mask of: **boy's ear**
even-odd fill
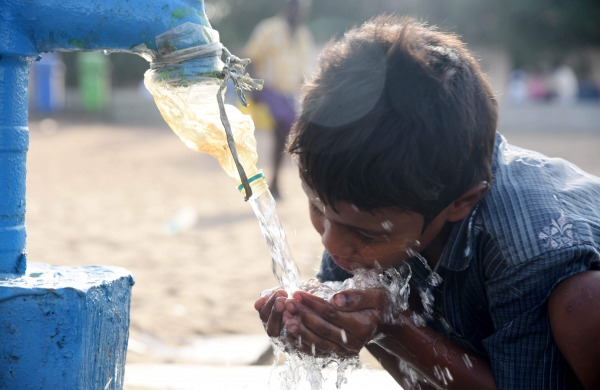
[[[456,222],[462,220],[468,216],[477,203],[481,200],[488,190],[490,186],[488,182],[484,181],[472,187],[450,205],[448,209],[447,218],[448,222]]]

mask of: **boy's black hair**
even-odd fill
[[[335,208],[335,203],[341,201],[349,202],[364,210],[388,207],[421,213],[425,219],[425,226],[444,208],[478,182],[492,180],[491,164],[497,120],[497,102],[491,89],[477,63],[457,37],[437,30],[413,19],[382,15],[345,34],[341,40],[329,44],[320,55],[318,73],[306,84],[300,117],[292,130],[288,152],[296,155],[302,177],[317,193],[324,202]]]

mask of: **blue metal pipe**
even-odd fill
[[[170,29],[186,22],[208,25],[208,20],[205,15],[203,0],[12,0],[0,2],[0,53],[30,56],[37,56],[40,52],[57,51],[99,50],[128,51],[137,44],[144,43],[150,48],[155,48],[154,37]]]
[[[129,51],[136,45],[144,43],[148,48],[155,49],[154,37],[178,25],[189,22],[210,26],[205,14],[203,0],[11,0],[0,2],[0,273],[24,273],[26,265],[25,256],[25,189],[26,155],[28,147],[28,130],[27,126],[28,108],[28,81],[29,65],[38,58],[41,52],[58,51],[94,51],[98,50]]]
[[[27,57],[7,56],[0,53],[0,273],[15,273],[22,274],[25,270],[26,263],[24,250],[26,241],[25,220],[25,191],[26,155],[28,147],[29,135],[27,127],[27,113],[28,99],[27,90],[29,65],[33,59]]]

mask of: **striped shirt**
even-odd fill
[[[554,288],[563,280],[582,271],[600,268],[600,179],[584,172],[569,162],[509,145],[502,136],[497,135],[493,163],[494,180],[489,191],[467,218],[454,226],[450,237],[435,270],[444,281],[432,291],[434,299],[433,318],[428,320],[428,325],[460,346],[489,358],[498,389],[569,389],[568,380],[572,373],[552,336],[547,307],[547,302]],[[326,252],[318,276],[320,280],[342,280],[351,276],[335,265]],[[418,259],[407,259],[413,271],[412,289],[425,290],[428,273]]]

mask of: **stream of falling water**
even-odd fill
[[[294,292],[300,289],[301,285],[300,275],[296,264],[290,252],[286,236],[276,212],[275,201],[270,192],[267,190],[256,196],[252,196],[249,201],[256,216],[259,222],[260,228],[271,253],[273,273],[281,286],[285,289],[289,297]]]
[[[260,228],[271,253],[273,273],[280,284],[290,296],[297,290],[305,290],[315,293],[323,298],[328,298],[323,294],[332,293],[335,289],[327,285],[318,288],[313,280],[306,283],[301,281],[298,269],[290,252],[285,234],[276,212],[275,201],[268,190],[251,197],[249,201],[259,222]],[[275,360],[274,367],[278,365],[281,355],[285,354],[286,358],[281,376],[282,390],[295,390],[304,376],[309,383],[312,390],[318,390],[322,388],[323,381],[322,368],[333,363],[337,365],[337,372],[336,385],[339,389],[345,381],[345,372],[348,367],[359,367],[359,358],[342,358],[335,355],[323,356],[316,356],[314,346],[312,356],[298,352],[292,346],[288,346],[284,328],[283,334],[276,338],[272,338],[275,348]],[[341,284],[334,287],[341,287]]]

